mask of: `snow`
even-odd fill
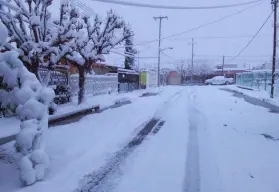
[[[70,191],[77,187],[80,180],[85,174],[97,169],[116,151],[123,147],[138,131],[154,114],[159,106],[162,105],[174,94],[181,89],[177,87],[173,87],[161,92],[160,96],[139,98],[140,92],[130,93],[130,97],[133,101],[132,104],[105,111],[99,114],[95,114],[84,117],[78,122],[53,128],[49,130],[46,151],[49,155],[50,159],[50,164],[47,176],[44,181],[37,183],[31,187],[25,188],[20,188],[17,181],[16,172],[11,164],[0,164],[0,176],[4,169],[10,175],[14,175],[13,179],[7,180],[4,178],[0,180],[0,191],[38,191],[42,192],[47,191],[54,191],[63,192]],[[107,99],[113,103],[115,97]],[[12,178],[10,176],[6,178]]]
[[[20,130],[20,123],[19,119],[16,118],[16,117],[13,117],[9,118],[0,118],[0,138],[3,138],[8,137],[8,136],[17,134]],[[1,125],[6,125],[4,126]]]
[[[41,20],[40,22],[40,16],[32,16],[31,15],[30,20],[31,25],[40,25]]]
[[[157,133],[151,132],[142,144],[138,145],[132,153],[120,164],[118,169],[110,174],[103,184],[103,191],[107,190],[116,192],[129,191],[141,192],[152,191],[185,191],[190,190],[204,192],[244,192],[251,191],[255,192],[276,191],[279,187],[278,181],[279,169],[278,141],[266,138],[263,134],[279,139],[278,114],[269,112],[265,108],[248,103],[244,99],[235,97],[230,93],[219,89],[225,86],[188,86],[186,87],[168,87],[160,88],[160,95],[151,97],[139,97],[140,91],[125,95],[132,100],[131,104],[84,117],[79,122],[52,128],[48,133],[49,141],[45,149],[51,159],[45,180],[27,188],[20,188],[16,175],[16,170],[13,164],[4,164],[0,162],[0,176],[4,171],[7,176],[0,179],[0,191],[40,192],[49,191],[55,191],[59,192],[74,191],[79,185],[84,176],[97,170],[106,164],[107,160],[115,156],[115,152],[123,148],[144,126],[148,121],[154,117],[166,122]],[[124,94],[96,98],[92,98],[92,102],[98,100],[112,103],[119,97],[123,97]],[[38,162],[45,161],[34,157],[33,161]],[[9,142],[4,148],[13,147]],[[32,171],[30,177],[32,182]],[[28,167],[28,160],[25,165]]]
[[[3,24],[4,23],[0,22],[0,35],[1,33],[0,38],[0,46],[4,45],[5,44],[8,37],[8,32],[6,28]]]
[[[246,95],[262,100],[264,100],[266,102],[276,106],[279,106],[279,97],[271,98],[270,97],[269,93],[267,91],[254,89],[253,90],[249,90],[243,89],[246,87],[242,88],[241,88],[235,85],[233,85],[225,87],[230,89]]]
[[[171,99],[155,112],[157,117],[160,118],[166,122],[157,135],[150,135],[138,150],[129,158],[125,160],[125,164],[120,170],[125,170],[123,177],[118,178],[116,182],[118,186],[116,187],[115,192],[130,191],[136,192],[159,191],[183,191],[184,175],[186,167],[186,157],[188,138],[188,131],[187,127],[189,127],[188,116],[186,113],[177,113],[182,111],[187,112],[187,99],[180,99],[183,98],[187,98],[187,92],[184,91],[176,97]]]
[[[31,185],[35,183],[36,179],[36,173],[33,169],[33,167],[32,163],[27,156],[25,157],[24,157],[20,160],[19,167],[21,167],[20,171],[19,169],[20,178],[23,178],[22,183],[23,181],[24,185]]]
[[[197,107],[202,113],[205,118],[206,131],[203,134],[207,134],[201,138],[202,145],[206,146],[203,151],[207,153],[207,157],[211,157],[210,161],[214,163],[216,174],[208,173],[208,179],[204,181],[204,187],[208,187],[212,183],[211,179],[223,186],[223,191],[233,192],[234,191],[244,192],[249,191],[259,192],[266,191],[276,191],[279,186],[277,181],[279,170],[278,162],[279,157],[276,152],[279,146],[277,142],[264,138],[261,134],[268,134],[279,139],[278,118],[278,114],[270,113],[264,108],[250,104],[242,99],[230,96],[231,93],[219,91],[217,87],[212,88],[208,87],[201,89],[197,88],[193,91],[197,101]],[[203,158],[204,172],[209,171],[213,164],[208,164],[209,158]],[[207,95],[214,95],[215,99],[210,99]],[[208,153],[211,147],[213,153]]]
[[[133,92],[127,93],[120,93],[122,94],[115,93],[104,95],[94,96],[88,95],[86,98],[85,102],[80,105],[76,104],[78,103],[78,98],[74,97],[72,102],[67,104],[57,106],[55,115],[49,115],[49,120],[55,119],[75,113],[79,111],[83,111],[83,110],[91,108],[94,106],[100,106],[101,109],[112,105],[115,104],[116,100],[122,101],[126,101],[128,100],[132,101],[137,100],[139,96],[140,96],[147,91],[145,90],[138,90]],[[18,133],[20,129],[19,130],[20,121],[13,117],[11,118],[1,118],[0,120],[0,124],[4,124],[6,126],[0,126],[0,138],[4,138]],[[150,89],[149,93],[157,93],[160,91],[155,89]]]
[[[43,150],[43,145],[44,129],[46,131],[48,114],[47,110],[50,103],[54,97],[54,92],[51,88],[42,87],[35,75],[29,72],[18,57],[20,55],[16,52],[8,51],[0,54],[0,74],[3,78],[3,84],[6,84],[9,89],[1,91],[1,96],[6,96],[0,98],[0,102],[5,104],[2,107],[16,108],[16,113],[21,121],[20,126],[21,130],[16,136],[16,141],[15,146],[22,156],[19,165],[19,179],[24,186],[31,185],[38,181],[43,179],[45,171],[47,167],[46,161],[41,161],[39,164],[33,160],[38,160],[40,154],[42,159],[46,159],[47,155],[44,153],[35,153],[39,149]],[[30,159],[34,152],[35,158]],[[36,166],[41,165],[43,166]]]
[[[31,120],[29,120],[22,122],[20,126],[21,130],[16,136],[16,143],[20,148],[21,151],[19,151],[25,155],[27,155],[32,149],[34,139],[37,134],[38,130],[37,129],[38,125],[38,121],[33,119]]]
[[[19,114],[20,119],[23,120],[36,119],[41,120],[43,118],[45,111],[45,105],[42,103],[32,98],[31,98],[26,102],[25,101],[24,105],[20,105],[18,106],[16,112],[18,116]]]

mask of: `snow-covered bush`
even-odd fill
[[[43,87],[34,74],[29,72],[23,64],[18,58],[19,54],[13,51],[7,51],[0,54],[0,75],[3,79],[2,80],[8,88],[6,89],[1,89],[0,103],[4,106],[15,106],[16,110],[16,113],[21,121],[20,126],[21,130],[16,137],[16,148],[22,154],[22,158],[19,163],[20,179],[24,185],[30,185],[38,181],[43,179],[45,171],[48,165],[48,157],[43,148],[44,133],[48,127],[48,107],[54,96],[53,90],[49,88]],[[2,23],[0,23],[0,29],[1,39],[0,46],[5,45],[8,35],[7,31]]]

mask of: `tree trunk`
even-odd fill
[[[84,100],[84,93],[85,89],[84,91],[85,79],[85,70],[83,66],[78,66],[77,69],[78,67],[79,75],[79,85],[78,100],[78,104],[81,104]]]
[[[39,72],[38,74],[39,70],[39,64],[37,64],[33,62],[34,63],[30,64],[24,63],[24,64],[28,70],[29,71],[34,74],[35,74],[36,78],[41,82],[41,80],[39,76]]]

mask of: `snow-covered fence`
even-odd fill
[[[237,74],[236,77],[236,84],[239,85],[252,88],[255,89],[268,91],[270,94],[271,88],[271,71],[269,70],[256,70],[256,71],[241,73]],[[276,71],[275,76],[275,96],[279,97],[279,71]]]
[[[122,93],[127,92],[131,92],[138,89],[139,86],[138,83],[119,83],[119,92]]]
[[[68,90],[69,88],[69,75],[68,70],[67,68],[57,67],[56,66],[55,70],[49,71],[47,68],[40,67],[39,71],[39,75],[41,80],[43,84],[46,84],[47,82],[48,87],[50,87],[54,90],[55,94],[54,103],[58,104],[62,104],[66,103],[70,101],[70,94]],[[48,74],[50,71],[49,79],[48,78]]]
[[[86,76],[85,85],[85,94],[99,95],[106,94],[119,91],[118,90],[118,79],[117,74],[115,75],[88,75]],[[72,75],[71,74],[69,83],[71,94],[71,96],[76,96],[78,95],[79,85],[79,76],[77,75]]]

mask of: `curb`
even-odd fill
[[[254,91],[255,89],[247,87],[239,86],[236,87],[247,90]]]
[[[246,94],[240,91],[228,88],[224,88],[226,89],[219,89],[225,91],[229,91],[229,92],[238,94],[242,95],[247,98],[249,98],[256,101],[261,102],[265,103],[263,104],[266,105],[265,108],[273,109],[277,112],[279,112],[279,106],[271,103],[269,102],[268,101],[268,100],[261,98],[254,97]]]
[[[72,118],[76,117],[76,116],[88,114],[92,112],[94,109],[94,111],[98,111],[100,109],[100,105],[94,105],[96,106],[89,107],[76,111],[68,113],[61,114],[57,116],[54,117],[50,116],[48,120],[49,126],[50,126],[60,121],[61,121]]]
[[[108,109],[111,109],[119,107],[132,103],[133,102],[121,102],[123,103],[115,104],[114,104],[108,107],[101,109],[100,110],[100,105],[97,105],[90,107],[85,108],[77,111],[59,115],[56,117],[49,117],[49,129],[55,124],[68,119],[77,117],[82,115],[86,115],[92,113],[93,111],[97,113],[102,112]],[[8,143],[16,139],[16,135],[11,135],[3,138],[0,138],[0,146],[4,144]]]

